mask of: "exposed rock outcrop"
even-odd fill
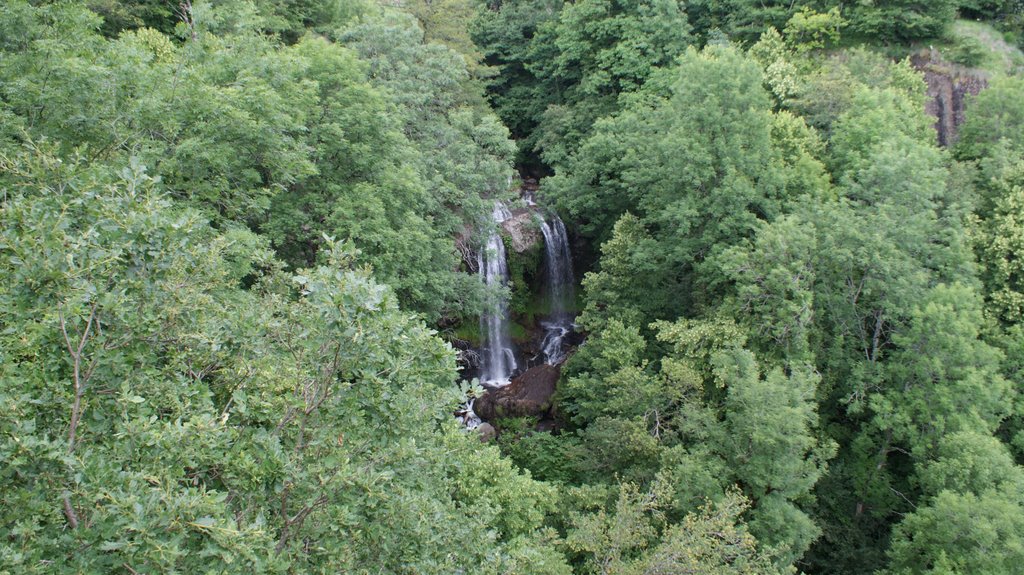
[[[968,95],[976,95],[988,86],[988,80],[985,72],[960,66],[944,61],[935,51],[927,50],[914,55],[911,59],[912,66],[924,73],[927,89],[928,100],[925,111],[936,118],[935,127],[939,144],[944,147],[949,147],[956,142],[959,127],[964,121],[965,100]]]
[[[517,253],[522,254],[542,244],[543,240],[534,209],[518,209],[513,212],[513,216],[501,223],[502,227],[511,240],[511,248]]]
[[[547,414],[552,406],[552,399],[560,373],[560,366],[540,365],[531,368],[512,380],[509,385],[488,391],[474,402],[474,409],[479,418],[490,421],[503,417],[535,416],[541,417]]]

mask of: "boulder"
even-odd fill
[[[552,399],[560,373],[560,368],[556,366],[540,365],[529,369],[512,380],[509,385],[488,391],[475,401],[474,410],[481,419],[492,421],[500,417],[543,416],[549,412],[552,406]]]
[[[509,236],[512,249],[517,253],[522,254],[542,244],[543,239],[534,210],[521,210],[514,211],[512,217],[501,223],[502,227]]]
[[[476,430],[480,437],[480,441],[486,443],[491,441],[497,437],[497,430],[489,423],[485,422],[477,426]]]

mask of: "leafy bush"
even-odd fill
[[[957,36],[954,41],[951,47],[945,52],[945,56],[951,61],[969,67],[978,67],[984,62],[989,53],[987,47],[979,40],[972,36]]]

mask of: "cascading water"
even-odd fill
[[[465,401],[461,409],[455,412],[456,417],[466,429],[474,429],[480,426],[483,422],[475,412],[473,408],[475,400],[473,397]]]
[[[545,270],[547,285],[547,296],[550,300],[550,314],[546,321],[540,322],[545,331],[541,347],[545,363],[552,365],[560,364],[565,358],[565,339],[573,330],[573,317],[570,311],[574,304],[574,279],[568,235],[564,224],[557,215],[540,223],[545,245]]]
[[[512,374],[517,367],[514,350],[511,340],[508,316],[508,301],[504,298],[495,298],[480,317],[480,326],[482,338],[480,381],[491,386],[501,386],[509,383]],[[488,293],[493,294],[508,284],[509,277],[505,246],[496,229],[489,237],[484,249],[478,256],[479,272],[483,281],[488,288]],[[492,215],[494,222],[498,225],[513,216],[502,202],[496,202]]]
[[[538,359],[549,365],[558,365],[564,362],[574,329],[575,297],[575,281],[568,235],[564,223],[555,215],[544,220],[529,193],[532,189],[524,185],[520,195],[524,205],[517,210],[514,222],[505,223],[514,216],[504,204],[497,202],[492,213],[495,229],[489,236],[483,248],[477,255],[479,273],[491,299],[480,318],[481,346],[479,350],[479,380],[488,388],[507,386],[518,369],[510,331],[509,304],[507,297],[497,297],[509,283],[509,271],[505,246],[499,231],[504,222],[515,242],[523,238],[523,218],[536,217],[544,242],[544,282],[541,292],[547,304],[547,315],[540,323],[543,333],[540,350],[527,367],[534,366]],[[455,415],[466,427],[472,429],[483,423],[474,410],[475,399],[471,397]]]

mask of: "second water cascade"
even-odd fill
[[[545,266],[546,296],[549,300],[549,314],[547,319],[541,322],[545,334],[541,346],[544,362],[549,365],[557,365],[566,358],[565,339],[572,332],[574,325],[574,317],[571,311],[575,306],[574,278],[568,236],[564,223],[556,215],[549,220],[541,221],[541,230],[544,237],[545,249]]]

